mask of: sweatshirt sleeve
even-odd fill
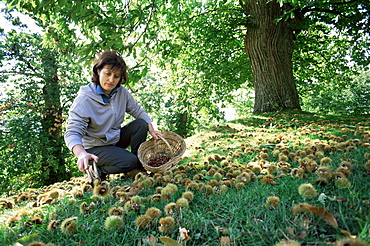
[[[74,103],[71,108],[69,112],[69,117],[67,121],[67,125],[66,130],[64,136],[65,142],[68,148],[72,151],[73,147],[78,144],[83,145],[82,139],[83,137],[86,133],[89,121],[89,117],[85,116],[83,108],[78,106]]]

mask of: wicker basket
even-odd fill
[[[141,144],[138,150],[138,157],[140,161],[145,169],[154,173],[162,171],[168,171],[173,169],[177,165],[180,160],[186,149],[186,144],[183,138],[177,134],[172,132],[163,132],[162,136],[158,135],[161,139],[159,140],[154,140],[153,138]],[[156,158],[163,157],[163,156],[170,157],[169,161],[162,165],[157,167],[154,167],[148,164],[152,159]]]

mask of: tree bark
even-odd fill
[[[255,25],[255,28],[248,28],[245,38],[245,49],[247,54],[250,59],[254,80],[255,98],[254,109],[253,114],[259,114],[265,112],[271,112],[286,109],[301,109],[298,94],[293,76],[292,67],[292,58],[294,33],[286,21],[273,22],[275,19],[281,16],[282,12],[282,8],[276,1],[256,0],[239,0],[242,6],[251,22]]]
[[[57,74],[58,70],[55,57],[53,53],[48,53],[48,55],[43,58],[43,63],[45,78],[43,92],[44,107],[42,113],[43,117],[41,121],[44,136],[46,141],[43,153],[44,163],[41,170],[46,174],[44,178],[44,182],[46,185],[65,180],[69,177],[66,171],[65,161],[62,155],[62,148],[64,143],[62,135],[62,110],[60,101],[60,94],[59,79]]]

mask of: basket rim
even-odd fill
[[[164,138],[166,138],[166,134],[168,136],[176,137],[176,141],[180,142],[180,148],[178,149],[179,153],[173,153],[173,155],[169,161],[162,165],[157,167],[150,166],[144,159],[145,151],[143,155],[143,148],[147,145],[154,145],[154,141],[157,141],[153,138],[152,138],[144,142],[139,146],[138,153],[138,158],[141,163],[146,170],[154,172],[165,171],[171,170],[176,167],[176,166],[180,160],[182,155],[185,153],[186,149],[186,143],[184,139],[179,135],[173,132],[167,131],[161,133]]]

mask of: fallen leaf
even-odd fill
[[[270,181],[270,184],[273,185],[280,185],[278,183],[274,181]]]
[[[296,238],[298,240],[303,240],[306,236],[306,231],[302,231]]]
[[[303,221],[303,225],[302,223],[303,228],[308,229],[311,222],[307,217],[303,217],[302,219]]]
[[[338,224],[335,218],[332,214],[328,212],[324,209],[319,207],[312,206],[307,204],[308,205],[306,205],[309,210],[310,211],[315,214],[319,216],[323,217],[324,220],[331,225],[335,227],[338,227]]]
[[[221,232],[225,234],[229,234],[229,230],[227,228],[223,228],[222,227]]]
[[[134,188],[136,187],[132,188],[131,188],[127,194],[127,195],[131,197],[132,196],[134,196],[138,194],[141,190],[138,188]]]
[[[139,181],[140,180],[136,180],[132,182],[131,187],[134,188],[138,185]]]
[[[348,231],[344,230],[341,230],[340,232],[347,235],[348,237],[352,238],[356,238],[356,236],[355,235],[351,235]]]
[[[179,230],[180,234],[180,240],[184,241],[188,241],[192,238],[188,235],[189,230],[185,229],[187,228],[181,228],[180,226]]]
[[[288,234],[289,234],[294,237],[296,236],[293,229],[289,227],[287,229]]]
[[[33,234],[26,236],[19,239],[18,242],[22,244],[27,244],[27,245],[33,241],[35,241],[39,239],[41,237],[37,234]]]
[[[150,236],[148,238],[150,245],[156,245],[157,243],[157,238],[152,234],[150,234]]]
[[[221,245],[230,245],[230,238],[227,236],[222,236],[221,239]]]
[[[165,246],[180,246],[180,243],[168,237],[159,237],[159,238]]]
[[[82,245],[86,242],[83,240],[79,242],[77,242],[73,245]]]

